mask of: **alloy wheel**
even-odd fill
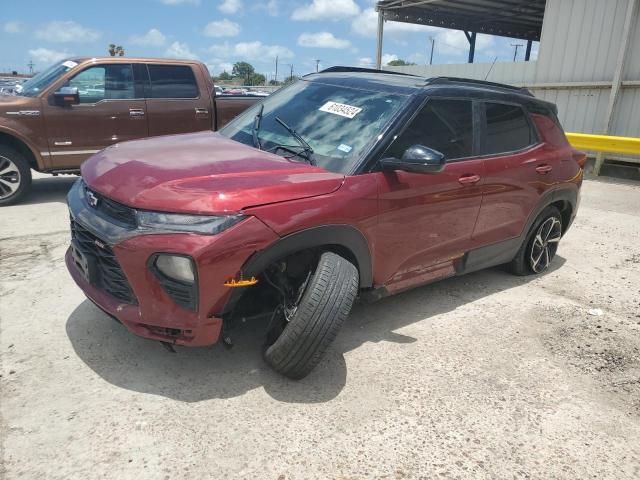
[[[538,229],[531,245],[529,259],[531,269],[536,273],[540,273],[547,269],[557,250],[558,244],[562,235],[562,225],[560,220],[556,217],[552,216],[545,220]]]
[[[20,172],[17,166],[13,161],[6,157],[0,155],[0,199],[5,199],[15,194],[19,188],[21,183],[21,177]]]

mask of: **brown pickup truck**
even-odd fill
[[[31,183],[31,169],[52,174],[77,173],[81,163],[91,155],[112,144],[147,137],[218,129],[261,98],[252,96],[216,96],[213,82],[205,65],[196,61],[117,57],[99,58],[74,58],[59,62],[21,85],[14,96],[0,96],[0,207],[15,202],[29,191]]]

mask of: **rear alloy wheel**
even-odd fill
[[[348,315],[357,296],[359,285],[358,269],[346,259],[332,252],[324,252],[320,257],[316,268],[301,284],[297,295],[293,296],[291,304],[285,304],[275,311],[269,331],[264,357],[267,363],[275,370],[291,379],[300,379],[308,375],[321,359]]]
[[[31,183],[31,173],[29,165],[26,161],[20,154],[9,148],[0,146],[0,206],[8,205],[15,202],[27,192]]]
[[[559,242],[562,237],[562,218],[558,209],[550,205],[540,214],[529,231],[525,241],[518,252],[515,257],[509,265],[511,272],[520,276],[532,274],[539,274],[548,269],[557,251]]]

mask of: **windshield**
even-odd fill
[[[31,97],[38,95],[42,90],[46,88],[52,83],[69,70],[78,64],[72,60],[68,60],[54,65],[36,75],[21,85],[16,89],[16,93],[19,95]]]
[[[301,80],[279,91],[248,110],[220,130],[221,135],[254,147],[254,127],[259,124],[257,135],[262,149],[302,161],[308,160],[327,170],[338,173],[351,173],[369,143],[377,138],[383,128],[407,100],[406,96],[356,89]],[[262,120],[256,123],[255,118],[260,113],[263,104]],[[302,138],[310,148],[305,148],[295,134]],[[290,130],[283,126],[283,121]]]

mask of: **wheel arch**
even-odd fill
[[[35,170],[40,170],[39,159],[36,153],[28,143],[13,132],[0,129],[0,145],[5,145],[17,151],[27,159],[30,167]]]
[[[372,287],[373,281],[372,257],[366,237],[356,228],[350,225],[335,224],[313,227],[290,234],[278,240],[267,248],[252,255],[242,267],[242,273],[245,278],[259,275],[271,264],[295,253],[310,249],[318,248],[337,253],[355,264],[359,274],[359,285],[360,289]],[[230,313],[241,297],[244,289],[234,289],[224,307],[222,315]]]

